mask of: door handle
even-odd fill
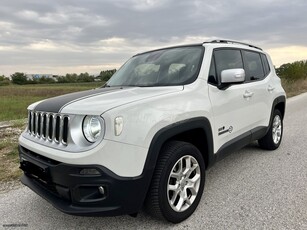
[[[276,88],[271,86],[272,85],[269,85],[267,90],[270,92],[271,92]]]
[[[254,93],[248,90],[247,89],[243,95],[244,98],[247,99],[252,97]]]

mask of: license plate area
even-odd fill
[[[48,166],[41,164],[39,166],[31,162],[24,159],[20,162],[20,167],[25,173],[26,174],[40,180],[45,183],[47,183],[51,182],[50,174],[49,171]]]

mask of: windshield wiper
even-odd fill
[[[101,87],[101,88],[112,87],[106,83],[102,86]]]

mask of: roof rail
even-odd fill
[[[261,50],[262,50],[261,48],[250,44],[237,41],[229,40],[221,39],[221,40],[219,39],[215,39],[217,40],[213,40],[208,42],[203,42],[206,43],[221,43],[234,44],[238,44],[247,46]]]

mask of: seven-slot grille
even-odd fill
[[[28,133],[31,135],[40,139],[47,140],[51,142],[54,142],[58,144],[63,143],[61,144],[67,145],[68,132],[69,126],[69,116],[67,115],[44,112],[40,112],[30,111],[28,113]]]

